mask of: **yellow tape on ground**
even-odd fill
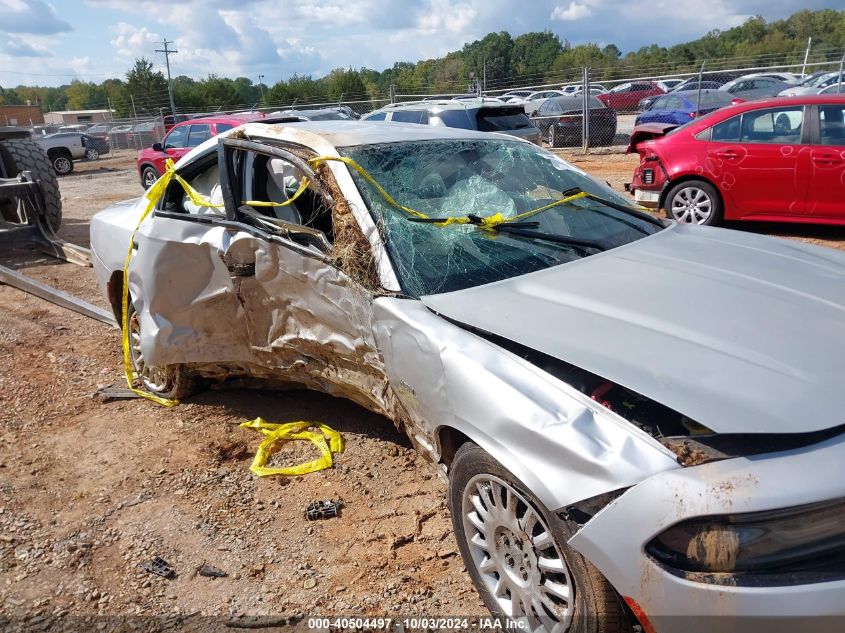
[[[242,423],[241,427],[254,429],[266,436],[260,444],[250,467],[251,471],[260,477],[275,475],[292,476],[301,475],[331,467],[333,463],[333,455],[344,450],[343,440],[338,432],[323,424],[313,422],[269,423],[259,417],[254,420]],[[272,453],[273,446],[279,441],[304,440],[310,441],[321,451],[321,457],[305,463],[284,467],[267,467],[266,464]],[[319,429],[319,432],[307,430],[312,427]]]

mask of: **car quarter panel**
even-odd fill
[[[549,508],[560,508],[586,498],[627,487],[656,472],[679,467],[675,457],[654,440],[620,418],[616,418],[583,395],[511,353],[443,319],[426,308],[420,301],[383,297],[374,301],[375,335],[391,386],[411,417],[419,444],[428,444],[437,459],[437,431],[445,426],[457,430],[478,444],[513,473]]]
[[[701,583],[670,573],[644,554],[645,544],[666,528],[690,517],[781,509],[845,497],[842,465],[845,461],[845,434],[815,445],[774,454],[728,460],[656,474],[631,489],[600,510],[568,543],[589,559],[623,596],[631,597],[643,608],[659,633],[670,631],[748,631],[751,621],[720,616],[742,616],[771,619],[758,623],[767,631],[840,631],[845,613],[845,580],[802,585],[756,587]],[[836,629],[832,616],[838,616]]]

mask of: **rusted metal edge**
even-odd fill
[[[26,276],[10,268],[0,265],[0,282],[51,302],[58,305],[115,327],[118,327],[118,323],[111,312]]]

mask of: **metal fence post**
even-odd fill
[[[590,99],[589,76],[590,78],[589,68],[584,67],[583,72],[583,77],[582,100],[583,104],[582,111],[582,131],[583,151],[585,154],[589,153],[590,141],[590,127],[589,123],[590,113]]]
[[[812,37],[809,37],[808,40],[801,72],[802,77],[804,77],[806,73],[806,68],[810,52],[812,40]]]
[[[703,74],[706,62],[706,59],[702,64],[699,73],[698,91],[697,93],[696,110],[695,115],[696,117],[700,116],[700,101],[702,88]]]
[[[395,84],[391,83],[389,87],[389,95],[390,103],[392,104],[396,103],[396,95]]]
[[[842,81],[843,67],[845,67],[845,55],[844,53],[839,65],[839,74],[837,84],[837,93],[842,93]]]

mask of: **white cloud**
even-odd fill
[[[593,10],[586,4],[575,1],[571,1],[568,7],[556,6],[549,17],[553,20],[568,21],[576,21],[593,15]]]
[[[120,22],[109,29],[116,35],[110,42],[120,57],[131,59],[144,56],[149,57],[157,42],[161,40],[158,34],[150,31],[145,27],[140,27],[124,22]]]
[[[42,0],[0,0],[0,32],[13,33],[51,34],[69,31],[73,29],[68,22],[57,17],[54,7]]]

